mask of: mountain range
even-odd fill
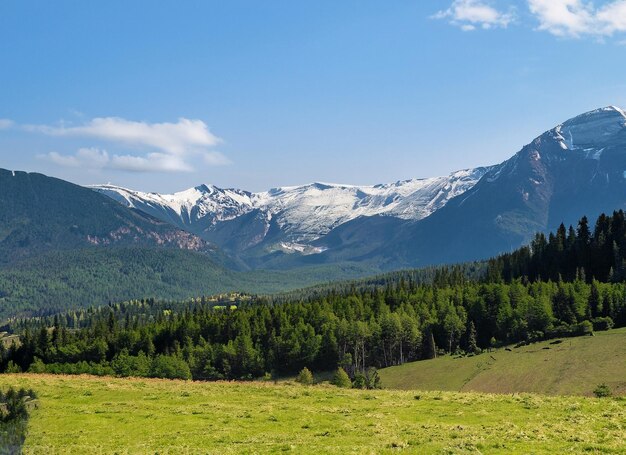
[[[550,230],[562,223],[573,223],[583,215],[591,216],[626,207],[626,114],[620,108],[609,106],[580,115],[561,124],[539,136],[509,159],[500,164],[455,172],[447,176],[368,186],[315,183],[302,186],[276,188],[260,193],[202,185],[174,194],[147,193],[109,185],[91,187],[130,208],[143,212],[214,244],[249,268],[288,268],[308,264],[324,264],[351,261],[371,263],[386,269],[480,259],[515,248],[529,241],[536,232]]]
[[[276,188],[260,193],[202,185],[171,195],[136,191],[109,185],[84,187],[40,174],[0,169],[0,317],[22,314],[42,314],[59,309],[141,297],[182,298],[228,291],[275,292],[332,280],[370,275],[390,270],[484,259],[516,248],[530,240],[536,232],[553,230],[562,223],[573,224],[585,214],[592,220],[601,213],[626,208],[626,113],[612,106],[585,113],[548,130],[501,164],[454,172],[448,176],[368,186],[317,183],[301,186]]]

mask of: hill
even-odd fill
[[[339,264],[328,267],[303,267],[289,271],[264,271],[240,272],[225,268],[210,256],[201,253],[172,248],[116,247],[100,248],[93,247],[62,251],[51,251],[32,258],[25,259],[9,267],[0,268],[0,321],[8,317],[45,315],[70,309],[82,308],[133,299],[150,298],[183,300],[188,298],[234,291],[254,293],[270,293],[292,290],[341,277],[348,278],[361,276],[366,272],[359,264]]]
[[[0,375],[0,387],[16,386],[32,388],[39,394],[40,408],[32,412],[25,448],[26,453],[214,453],[218,454],[291,452],[296,453],[393,453],[402,449],[417,453],[542,453],[623,452],[626,448],[623,432],[623,402],[618,399],[597,399],[577,397],[543,397],[532,395],[505,396],[432,392],[421,393],[383,390],[363,391],[323,386],[309,387],[287,384],[217,382],[211,383],[141,379],[117,379],[82,376],[72,377],[41,375]]]
[[[435,359],[409,363],[380,370],[379,373],[385,386],[389,388],[402,389],[443,390],[468,392],[473,391],[491,393],[513,393],[530,392],[554,395],[591,395],[598,383],[605,383],[617,394],[626,395],[626,328],[597,333],[593,337],[580,337],[540,342],[518,348],[500,349],[471,357],[456,358],[449,355]]]
[[[101,247],[124,246],[165,247],[201,252],[212,256],[216,259],[221,256],[215,247],[195,236],[139,211],[127,208],[98,193],[62,180],[35,173],[17,172],[0,169],[0,266],[14,263],[21,259],[35,256],[50,251],[68,250],[96,246]]]

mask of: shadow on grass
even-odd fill
[[[24,389],[17,390],[10,388],[6,393],[0,392],[0,455],[17,455],[22,453],[22,448],[26,439],[28,420],[30,411],[38,406],[35,393],[31,390],[28,391]]]

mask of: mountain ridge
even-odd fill
[[[127,208],[102,195],[75,184],[41,174],[0,169],[0,254],[0,265],[13,262],[49,251],[72,249],[94,246],[106,247],[123,246],[169,247],[211,254],[220,254],[215,246],[191,233],[177,228],[142,211]]]
[[[449,176],[399,181],[387,184],[367,185],[332,184],[319,182],[298,186],[279,187],[257,193],[232,188],[226,189],[204,184],[172,194],[146,193],[112,185],[94,185],[88,187],[112,198],[128,207],[136,208],[223,246],[217,235],[218,225],[253,213],[258,227],[241,243],[230,250],[240,252],[254,247],[270,237],[272,229],[282,234],[272,241],[271,247],[285,250],[319,252],[311,243],[327,234],[340,225],[362,216],[384,215],[407,220],[417,220],[425,218],[446,204],[448,200],[472,187],[491,167],[481,167],[453,172]]]
[[[499,164],[454,172],[447,176],[365,186],[321,183],[276,188],[260,193],[203,185],[171,195],[139,192],[111,186],[94,186],[90,187],[128,205],[170,222],[216,244],[255,267],[273,267],[284,268],[300,263],[332,263],[339,260],[374,260],[394,268],[479,259],[517,247],[529,240],[535,232],[549,230],[562,222],[574,223],[584,214],[590,216],[624,207],[626,188],[626,112],[615,106],[607,106],[578,115],[542,133],[507,160]]]

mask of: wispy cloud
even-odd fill
[[[60,166],[66,167],[79,168],[87,170],[120,170],[134,172],[191,172],[193,169],[185,160],[178,156],[161,153],[149,153],[145,156],[129,155],[110,154],[105,150],[94,148],[82,148],[73,154],[61,154],[57,152],[53,152],[38,155],[38,158],[48,161]]]
[[[14,122],[12,120],[8,119],[0,119],[0,130],[7,129],[8,129],[14,126]]]
[[[188,172],[195,169],[191,162],[194,158],[201,159],[205,165],[224,165],[230,162],[222,153],[209,149],[220,143],[220,139],[212,134],[204,122],[182,118],[175,123],[152,123],[132,121],[116,117],[94,119],[82,125],[74,126],[26,125],[22,127],[26,131],[60,137],[80,137],[99,140],[135,149],[135,154],[110,154],[105,150],[98,148],[82,148],[74,154],[64,155],[54,152],[38,156],[60,166],[79,167],[90,169],[112,169],[139,172]]]
[[[83,125],[77,126],[64,126],[30,125],[24,127],[28,130],[55,136],[65,136],[88,137],[135,146],[153,147],[171,155],[184,155],[191,149],[211,147],[219,143],[219,139],[210,132],[206,124],[200,120],[192,120],[184,118],[179,119],[177,123],[152,123],[132,121],[116,117],[108,117],[104,118],[96,118]]]
[[[438,19],[448,20],[450,24],[460,27],[463,31],[471,31],[477,28],[488,29],[500,27],[505,29],[513,20],[513,16],[512,12],[504,12],[497,9],[489,2],[481,0],[454,0],[450,7],[444,10],[438,12],[431,18]]]
[[[56,152],[51,152],[47,154],[38,155],[39,158],[48,160],[58,165],[67,167],[86,168],[92,169],[104,167],[110,160],[108,153],[105,151],[93,148],[85,148],[78,150],[75,155],[62,155]]]

